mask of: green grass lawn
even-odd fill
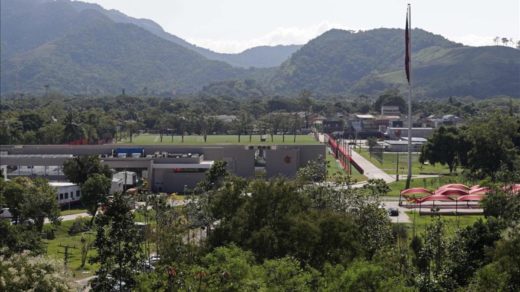
[[[445,224],[445,231],[448,236],[453,236],[458,230],[474,224],[477,220],[481,219],[485,220],[485,217],[482,215],[466,215],[462,216],[441,216],[441,218]],[[415,226],[417,235],[423,235],[426,229],[427,225],[431,224],[434,219],[434,217],[430,215],[425,215],[419,216],[418,212],[413,211],[409,211],[405,213],[407,213],[411,221],[413,222],[415,212]],[[405,224],[408,231],[409,237],[410,239],[413,235],[413,223],[409,223],[411,224]]]
[[[376,166],[380,168],[384,171],[389,174],[396,174],[397,166],[397,161],[399,161],[399,174],[406,176],[407,172],[407,153],[389,153],[387,152],[383,154],[383,163],[382,163],[374,157],[370,157],[370,154],[367,149],[362,148],[354,150],[370,161]],[[449,170],[448,166],[444,166],[439,164],[433,165],[425,164],[427,165],[422,165],[419,161],[419,154],[412,154],[412,170],[413,174],[449,174]]]
[[[76,248],[69,248],[69,258],[68,269],[75,279],[85,278],[93,275],[98,266],[90,264],[87,259],[84,270],[80,269],[81,261],[81,239],[82,235],[91,242],[93,242],[95,238],[95,234],[92,232],[82,233],[72,236],[67,233],[74,221],[63,221],[60,226],[57,227],[55,234],[55,239],[49,240],[43,240],[46,246],[48,256],[56,258],[60,260],[64,260],[64,250],[63,246],[71,246]],[[95,255],[95,250],[91,249],[88,253],[89,257]]]
[[[72,208],[74,209],[70,209],[62,210],[60,212],[60,216],[71,215],[75,214],[86,213],[87,211],[86,209]]]
[[[332,178],[333,174],[337,173],[338,172],[343,173],[347,173],[346,172],[341,166],[338,161],[334,158],[332,154],[327,151],[326,160],[327,158],[327,176],[328,178]],[[368,180],[367,179],[364,175],[358,172],[356,168],[352,168],[352,173],[351,177],[359,182],[364,181]]]
[[[434,178],[424,178],[412,179],[411,182],[410,187],[421,187],[429,189],[434,190],[443,185],[451,183],[461,183],[466,185],[471,186],[479,182],[475,182],[469,181],[461,175],[454,175],[452,176],[441,176]],[[400,181],[391,183],[389,185],[390,189],[389,196],[399,196],[400,192],[405,189],[406,179],[406,175],[400,176]]]
[[[254,144],[263,144],[267,145],[278,144],[320,144],[315,139],[313,135],[296,135],[296,142],[294,142],[294,135],[285,135],[285,142],[283,139],[282,135],[274,135],[274,140],[271,142],[271,135],[266,135],[267,139],[264,143],[260,141],[260,135],[253,135],[250,142],[248,135],[241,135],[241,139],[238,143],[238,135],[208,135],[206,143],[203,138],[203,136],[197,135],[184,136],[184,144],[181,140],[181,136],[175,135],[172,142],[171,136],[164,135],[162,144],[160,141],[160,136],[157,134],[140,134],[133,137],[132,144],[141,144],[139,145],[153,144],[200,145],[209,144],[239,144],[243,145]],[[126,138],[117,143],[129,144],[130,142],[129,138]]]

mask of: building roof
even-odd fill
[[[423,143],[427,142],[427,139],[426,138],[416,137],[412,137],[411,140],[413,142],[425,142]],[[408,141],[408,137],[401,137],[401,140],[406,141]]]
[[[77,185],[71,182],[49,182],[49,185],[53,187],[62,187],[77,186]]]
[[[355,114],[355,117],[359,119],[374,119],[374,116],[370,114]]]

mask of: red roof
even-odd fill
[[[468,191],[464,189],[456,188],[440,188],[434,193],[436,194],[448,196],[453,195],[459,196],[468,195]]]
[[[482,195],[464,195],[466,196],[461,196],[457,198],[457,201],[479,201],[483,199],[485,197]]]
[[[427,196],[416,200],[418,201],[416,202],[420,203],[428,201],[453,201],[452,199],[447,196],[438,194],[434,194],[434,195]]]
[[[416,194],[429,194],[429,195],[433,194],[433,192],[424,188],[409,188],[411,189],[406,189],[402,191],[401,190],[401,195],[406,196],[408,196]]]
[[[445,188],[454,189],[460,189],[467,190],[471,189],[467,186],[463,184],[453,183],[455,184],[447,184],[440,187],[439,189],[447,189]]]

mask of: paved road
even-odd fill
[[[79,214],[75,214],[62,216],[59,217],[61,221],[69,221],[77,219],[75,218],[87,217],[91,217],[91,215],[87,213],[77,213]],[[51,222],[46,218],[44,222],[44,224],[48,224]]]
[[[396,208],[400,211],[398,216],[391,216],[389,217],[392,223],[411,223],[411,221],[409,217],[405,212],[405,211],[409,211],[409,209],[399,206],[399,202],[397,201],[383,201],[382,204],[384,208],[388,210],[390,208]]]
[[[353,150],[351,151],[353,160],[364,170],[364,174],[367,178],[372,179],[382,179],[387,183],[393,182],[395,181],[395,177],[389,175],[385,172],[373,164],[358,153]]]

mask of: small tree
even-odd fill
[[[307,163],[307,165],[297,170],[297,178],[301,183],[305,183],[312,182],[310,183],[323,182],[327,177],[327,161],[322,158],[316,160],[312,160]]]
[[[71,159],[66,160],[63,165],[63,171],[68,180],[74,183],[81,185],[86,182],[88,178],[94,174],[98,173],[103,175],[107,177],[107,178],[111,178],[111,174],[110,170],[108,166],[102,164],[98,156],[94,155],[83,155],[81,156],[77,156]]]
[[[91,263],[99,263],[100,267],[96,272],[96,278],[91,283],[93,291],[111,291],[118,286],[127,290],[133,288],[136,283],[135,279],[139,266],[139,262],[142,255],[140,245],[143,240],[142,233],[135,224],[128,197],[124,194],[116,194],[112,200],[106,204],[104,213],[96,217],[96,222],[97,230],[94,245],[97,250],[97,255],[91,259]]]
[[[102,174],[97,173],[89,177],[85,183],[81,186],[81,190],[82,194],[80,199],[82,203],[86,208],[89,214],[91,214],[93,219],[95,217],[99,204],[103,202],[109,193],[111,185],[111,180]]]

